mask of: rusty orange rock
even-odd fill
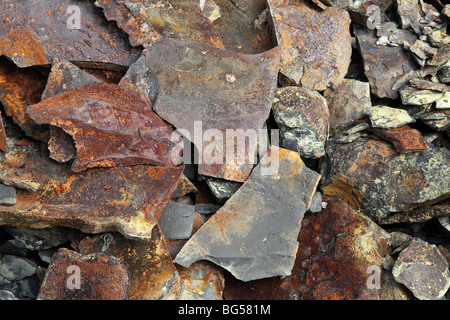
[[[118,258],[100,253],[96,253],[84,256],[74,251],[63,248],[54,254],[50,263],[39,291],[38,300],[126,300],[128,297],[129,286],[130,282],[128,270]]]
[[[421,151],[426,150],[427,146],[424,141],[421,132],[408,126],[409,125],[403,125],[403,126],[391,129],[371,128],[370,130],[376,135],[392,143],[398,152],[403,153]]]
[[[177,298],[180,290],[180,278],[176,269],[172,262],[170,255],[166,247],[164,239],[158,227],[154,227],[152,233],[151,239],[130,239],[124,238],[120,233],[106,233],[89,236],[81,240],[78,245],[80,252],[84,255],[100,252],[110,256],[114,256],[121,260],[126,267],[130,274],[129,300],[171,300]]]
[[[384,262],[389,261],[389,234],[369,219],[359,214],[344,202],[336,197],[324,196],[323,201],[327,204],[325,209],[318,213],[306,214],[302,222],[302,228],[299,234],[299,246],[292,275],[282,278],[276,277],[244,283],[227,276],[224,294],[224,298],[228,300],[238,299],[313,300],[363,300],[408,299],[408,295],[404,289],[392,279],[392,275],[387,271],[382,269]],[[370,276],[367,269],[372,266],[379,270],[381,289],[370,289],[367,284]]]
[[[180,155],[172,152],[176,143],[171,140],[173,131],[171,127],[151,111],[151,105],[146,104],[140,97],[138,93],[128,88],[113,84],[100,83],[87,86],[79,87],[46,100],[27,108],[30,117],[40,124],[48,124],[59,127],[72,136],[76,145],[76,160],[73,166],[73,171],[80,171],[97,166],[104,167],[125,166],[139,164],[151,164],[161,166],[170,166],[176,164],[179,160]]]
[[[166,168],[142,165],[138,166],[110,168],[97,168],[71,174],[64,183],[59,185],[51,194],[40,198],[38,194],[17,190],[16,194],[17,204],[13,206],[0,206],[0,224],[28,227],[32,227],[37,224],[47,226],[64,226],[78,229],[87,233],[98,233],[112,231],[118,231],[131,238],[151,238],[153,228],[156,224],[183,170],[183,166]]]
[[[278,42],[282,49],[280,72],[294,83],[308,89],[320,91],[326,89],[328,84],[344,78],[350,63],[351,52],[350,17],[346,11],[334,8],[328,8],[323,11],[312,9],[303,3],[290,4],[290,1],[270,0],[269,4]]]

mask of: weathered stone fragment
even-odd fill
[[[443,68],[439,70],[437,74],[440,81],[444,83],[449,84],[450,82],[450,65],[446,66],[443,67]]]
[[[450,128],[450,109],[431,109],[430,111],[426,112],[419,117],[419,119],[429,127],[437,131],[444,131]]]
[[[197,261],[206,259],[230,271],[236,278],[246,281],[279,275],[290,276],[298,246],[297,238],[303,216],[308,208],[320,177],[317,173],[311,170],[304,165],[298,153],[284,149],[272,146],[241,188],[191,237],[178,254],[174,262],[186,267]],[[268,158],[276,156],[279,160],[278,170],[273,174],[264,174],[264,163],[268,163]]]
[[[370,88],[369,83],[351,79],[343,79],[333,84],[332,88],[328,88],[323,94],[326,100],[330,116],[330,131],[333,133],[352,124],[357,120],[359,120],[368,116],[367,109],[372,106],[370,96]]]
[[[37,266],[36,262],[28,258],[10,255],[4,255],[0,260],[0,290],[4,289],[11,292],[20,299],[36,299],[39,289],[39,280],[36,275]]]
[[[72,171],[79,171],[98,166],[104,167],[123,166],[138,164],[150,164],[162,166],[168,166],[176,164],[179,160],[179,155],[172,152],[176,142],[171,140],[172,128],[151,111],[151,105],[146,104],[135,91],[113,84],[100,83],[87,86],[79,87],[28,107],[28,113],[38,124],[50,124],[61,128],[73,137],[76,145],[76,161],[73,166]]]
[[[404,29],[408,29],[412,23],[416,23],[420,21],[421,16],[419,2],[416,0],[395,0],[395,4],[398,16],[400,17],[401,27]]]
[[[371,132],[387,141],[391,142],[394,146],[397,151],[401,153],[413,152],[425,150],[427,149],[427,145],[425,144],[424,140],[420,131],[412,128],[407,125],[403,125],[392,129],[388,129],[372,128]]]
[[[399,97],[398,91],[391,89],[399,77],[417,69],[416,65],[410,58],[407,52],[401,47],[380,46],[376,45],[377,37],[373,34],[362,28],[355,28],[355,34],[357,39],[358,47],[363,59],[365,74],[370,84],[371,92],[379,98],[388,98],[395,99]]]
[[[9,57],[18,67],[25,67],[37,65],[50,65],[55,58],[70,61],[77,61],[82,62],[86,65],[99,65],[103,67],[128,66],[137,59],[140,50],[131,48],[125,35],[112,24],[107,22],[91,1],[58,0],[54,1],[39,1],[27,0],[19,2],[11,0],[1,1],[0,10],[4,17],[0,22],[0,54]],[[77,26],[77,19],[81,23]]]
[[[5,185],[0,183],[0,205],[12,205],[16,204],[16,195],[15,190],[13,187],[9,187]]]
[[[165,37],[184,40],[199,41],[216,46],[220,48],[225,48],[218,33],[214,28],[209,20],[201,13],[199,1],[191,0],[175,0],[168,3],[155,0],[140,1],[114,0],[97,0],[95,4],[102,8],[105,15],[108,20],[115,20],[118,26],[124,30],[129,35],[130,41],[133,46],[148,46],[152,41]]]
[[[64,163],[70,161],[76,157],[76,150],[75,143],[72,137],[68,134],[62,129],[54,126],[50,126],[49,131],[49,138],[48,143],[49,157],[56,161],[60,163]]]
[[[183,173],[178,181],[176,186],[170,196],[171,200],[175,200],[184,196],[191,193],[196,193],[197,189],[195,185],[186,177],[184,173]]]
[[[166,206],[163,210],[160,217],[158,221],[159,226],[164,237],[168,239],[189,239],[191,236],[193,224],[195,213],[195,206],[169,201]]]
[[[388,224],[402,223],[406,222],[409,223],[424,222],[428,221],[432,219],[450,215],[450,202],[446,202],[441,204],[441,203],[430,206],[427,206],[406,211],[396,213],[389,216],[380,220],[378,223],[383,225]]]
[[[256,151],[258,130],[262,128],[269,115],[278,74],[279,54],[278,48],[256,55],[245,55],[219,49],[202,43],[168,39],[161,39],[149,47],[141,59],[145,59],[145,66],[153,72],[158,81],[159,86],[158,97],[153,107],[156,113],[174,126],[193,143],[200,153],[198,157],[198,173],[214,177],[243,182],[253,168]],[[233,142],[238,139],[235,149],[227,151],[226,140]],[[228,153],[230,157],[224,157]]]
[[[114,256],[121,260],[129,272],[130,275],[129,300],[159,300],[176,299],[180,290],[180,278],[173,264],[164,242],[164,238],[159,230],[156,226],[152,232],[152,237],[146,240],[136,239],[126,239],[121,234],[115,233],[106,233],[90,236],[82,239],[78,246],[81,253],[85,255],[101,252],[109,256]]]
[[[350,19],[348,13],[344,10],[329,8],[323,11],[317,11],[302,3],[295,5],[289,5],[289,2],[278,0],[271,0],[269,4],[278,42],[282,48],[282,54],[280,72],[296,84],[311,90],[325,90],[328,84],[344,78],[350,63],[351,51],[351,36],[349,31]]]
[[[222,295],[225,285],[225,278],[221,268],[207,261],[200,261],[193,264],[188,268],[177,266],[177,269],[180,275],[181,281],[181,285],[180,294],[178,298],[180,300],[222,300]]]
[[[436,109],[450,109],[450,91],[445,93],[444,94],[440,99],[436,101],[436,106],[435,104]]]
[[[324,196],[322,200],[328,204],[320,213],[306,214],[302,222],[302,228],[299,234],[299,245],[292,274],[288,277],[275,277],[244,283],[236,280],[231,277],[227,277],[224,293],[224,298],[228,300],[239,299],[257,300],[261,299],[288,300],[376,300],[408,299],[407,295],[401,287],[391,279],[390,274],[381,267],[389,258],[389,234],[369,219],[358,213],[337,197]],[[367,287],[372,284],[370,277],[374,271],[379,272],[381,282],[379,289]]]
[[[324,146],[329,134],[329,113],[326,99],[317,92],[298,87],[284,87],[276,90],[272,107],[275,120],[281,132],[281,142],[283,147],[295,151],[299,152],[301,156],[308,158],[321,158],[325,153]]]
[[[400,90],[400,96],[403,104],[408,105],[422,105],[432,103],[442,98],[443,94],[442,92],[429,90],[422,90],[407,86]]]
[[[142,165],[138,166],[111,168],[96,168],[72,174],[47,197],[40,198],[34,194],[17,190],[17,204],[13,206],[0,206],[0,224],[26,227],[51,226],[64,226],[79,229],[84,232],[91,233],[118,231],[129,237],[138,238],[150,238],[152,230],[160,216],[183,170],[183,167],[175,167],[165,168]]]
[[[219,210],[222,205],[219,203],[214,195],[213,191],[208,187],[206,182],[198,185],[198,191],[195,195],[195,211],[203,215],[207,215],[215,213]]]
[[[334,7],[340,9],[344,9],[348,11],[353,22],[360,24],[361,26],[368,27],[368,18],[374,14],[373,8],[369,9],[372,5],[377,6],[380,10],[381,15],[391,6],[392,0],[362,0],[364,1],[356,0],[326,0],[323,2],[329,2]]]
[[[37,71],[31,68],[19,68],[10,61],[4,58],[0,58],[0,103],[4,106],[5,114],[13,118],[14,122],[29,136],[44,141],[48,141],[48,133],[42,132],[41,128],[26,114],[26,107],[39,102],[42,93],[45,87],[45,77]]]
[[[324,194],[336,195],[377,222],[392,212],[398,212],[423,206],[442,200],[450,196],[450,185],[447,178],[450,173],[450,155],[439,148],[427,142],[427,150],[407,153],[397,153],[393,146],[387,142],[364,138],[360,138],[348,144],[337,144],[332,138],[326,146],[327,156],[322,168],[323,178],[322,190]]]
[[[214,178],[207,178],[206,182],[213,195],[219,203],[223,203],[227,201],[242,185],[242,183],[220,179]]]
[[[61,227],[45,228],[41,229],[27,228],[8,226],[1,226],[5,231],[16,239],[22,241],[25,247],[29,250],[43,250],[58,246],[68,242],[73,233],[72,234],[73,229]]]
[[[53,256],[39,291],[38,300],[126,300],[128,297],[130,282],[129,273],[125,266],[118,258],[100,253],[96,253],[88,255],[82,255],[74,251],[62,248]]]
[[[2,112],[0,110],[0,150],[4,152],[8,152],[7,139],[4,125],[3,120]]]
[[[394,108],[386,106],[374,106],[367,109],[370,119],[372,127],[377,128],[387,129],[391,129],[399,127],[403,125],[415,122],[415,119],[410,116],[406,110],[398,108]]]
[[[437,247],[419,239],[414,239],[409,246],[400,253],[396,261],[392,270],[392,274],[397,282],[401,283],[411,290],[415,297],[421,300],[436,300],[441,299],[450,287],[450,271],[446,260],[439,251]]]

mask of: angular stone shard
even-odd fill
[[[189,268],[184,268],[178,265],[177,267],[181,280],[181,285],[180,294],[177,300],[222,300],[222,295],[225,285],[225,277],[221,268],[207,261],[200,261],[192,264]]]
[[[407,125],[404,125],[396,128],[390,129],[371,128],[370,131],[387,141],[391,142],[394,146],[397,151],[401,153],[413,152],[426,150],[427,146],[424,141],[424,140],[420,131],[412,128]]]
[[[223,204],[225,202],[242,186],[242,183],[220,179],[212,178],[207,178],[206,182],[211,192],[218,202]]]
[[[367,109],[372,106],[370,96],[370,88],[369,83],[351,79],[343,79],[333,84],[332,88],[328,88],[323,94],[326,100],[330,116],[330,131],[334,132],[353,124],[357,120],[358,120],[368,116]]]
[[[392,270],[393,275],[396,281],[404,285],[411,290],[416,298],[422,300],[438,300],[443,297],[450,287],[450,272],[448,264],[445,258],[439,251],[437,247],[419,239],[414,239],[409,246],[400,253],[396,261]]]
[[[325,153],[324,146],[329,134],[329,113],[326,99],[317,92],[298,87],[283,87],[276,90],[272,107],[273,114],[276,122],[280,129],[282,147],[299,152],[301,156],[314,159],[322,157]]]
[[[37,65],[50,65],[55,58],[82,62],[86,65],[99,65],[103,67],[128,66],[136,60],[141,50],[131,48],[125,35],[99,13],[91,1],[58,0],[54,1],[39,1],[27,0],[19,2],[11,0],[1,1],[0,8],[4,18],[0,22],[0,54],[9,57],[18,67],[25,67]],[[81,23],[77,27],[77,19]]]
[[[443,150],[427,142],[427,150],[407,153],[398,153],[390,143],[366,138],[361,138],[347,144],[334,143],[334,139],[330,139],[326,147],[327,153],[322,170],[323,174],[322,187],[323,194],[336,195],[377,222],[392,212],[398,212],[435,203],[450,197],[450,185],[447,178],[450,174],[450,155]]]
[[[191,236],[195,213],[195,206],[178,203],[169,201],[166,206],[163,210],[161,215],[158,221],[161,231],[165,238],[170,239],[189,239]]]
[[[29,107],[27,112],[38,124],[48,124],[59,127],[72,136],[76,145],[76,160],[71,169],[76,172],[98,166],[104,167],[123,166],[138,164],[151,164],[161,166],[169,166],[178,163],[180,156],[172,152],[176,142],[171,140],[173,129],[150,110],[151,106],[140,99],[139,94],[127,88],[113,84],[100,83],[76,88]]]
[[[48,268],[39,291],[38,300],[127,300],[129,291],[130,282],[129,273],[125,266],[118,258],[100,253],[96,253],[88,255],[82,255],[74,251],[63,248],[55,253]]]
[[[328,204],[320,213],[306,214],[302,222],[302,228],[299,234],[299,245],[291,277],[275,277],[244,283],[231,277],[227,277],[224,293],[224,298],[228,300],[260,300],[381,300],[403,300],[408,298],[407,292],[400,285],[393,281],[391,275],[383,268],[383,264],[389,260],[389,234],[369,219],[358,213],[350,206],[336,197],[324,196],[322,200]],[[371,288],[372,283],[371,276],[376,272],[380,277],[380,289]]]
[[[333,83],[344,77],[350,64],[351,51],[351,36],[349,31],[350,17],[346,11],[333,8],[329,8],[321,12],[312,9],[302,2],[297,5],[289,5],[289,1],[271,0],[269,4],[278,42],[282,49],[280,72],[297,85],[313,90],[326,90],[328,83]]]
[[[403,104],[408,105],[423,105],[427,104],[432,103],[442,98],[443,94],[442,92],[429,90],[420,90],[410,87],[405,87],[400,90],[400,96]]]
[[[180,290],[180,278],[168,252],[162,235],[158,227],[154,227],[152,233],[152,237],[146,240],[136,239],[126,239],[121,234],[115,233],[106,233],[90,236],[81,240],[78,246],[81,254],[86,255],[96,253],[102,253],[107,255],[116,257],[121,260],[129,272],[130,276],[130,283],[128,300],[161,300],[176,299]]]
[[[230,271],[236,278],[247,281],[279,275],[285,276],[290,275],[298,245],[297,238],[303,216],[309,206],[319,180],[320,175],[306,167],[303,163],[298,153],[284,149],[272,146],[241,188],[190,238],[176,257],[174,262],[186,267],[199,260],[208,260]],[[269,155],[278,157],[279,161],[278,169],[275,174],[268,175],[264,174],[263,164],[268,162]]]
[[[16,193],[14,188],[13,187],[9,187],[5,185],[0,183],[0,205],[12,205],[16,204]]]
[[[219,35],[208,19],[201,13],[199,1],[193,0],[175,0],[168,2],[153,0],[140,1],[114,0],[98,0],[94,3],[103,9],[104,14],[108,20],[115,20],[120,28],[121,28],[129,35],[132,46],[147,46],[153,41],[165,37],[194,41],[199,41],[216,46],[220,48],[224,47]]]
[[[401,47],[379,46],[376,44],[377,38],[374,33],[361,28],[355,28],[355,35],[357,39],[358,47],[363,59],[365,74],[370,84],[371,92],[379,98],[386,98],[397,99],[399,95],[398,91],[391,89],[400,76],[417,69],[416,65],[405,50]]]
[[[152,230],[160,216],[183,170],[183,167],[175,167],[165,168],[142,165],[138,166],[111,168],[96,168],[77,173],[71,174],[64,183],[58,186],[50,195],[40,198],[34,194],[18,190],[16,194],[17,204],[13,206],[0,206],[0,224],[28,227],[47,226],[64,226],[78,229],[87,233],[96,233],[112,231],[118,231],[131,238],[151,238]]]
[[[157,99],[153,107],[156,113],[162,118],[172,124],[200,150],[198,173],[214,177],[243,182],[253,168],[257,145],[258,130],[262,128],[269,115],[277,80],[279,60],[279,51],[278,47],[264,53],[255,55],[245,55],[223,50],[202,43],[168,39],[161,39],[148,48],[141,59],[144,59],[146,68],[152,71],[158,82],[159,88]],[[234,143],[235,150],[226,149],[226,139]],[[225,160],[227,152],[231,156]]]
[[[410,116],[406,110],[398,108],[394,108],[385,106],[373,106],[369,108],[368,107],[367,111],[369,115],[371,123],[373,128],[391,129],[399,127],[403,125],[415,122],[416,120]]]

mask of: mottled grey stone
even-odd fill
[[[206,182],[213,195],[219,203],[223,203],[229,199],[242,185],[242,183],[220,179],[212,178],[208,178]]]
[[[450,287],[450,272],[448,264],[445,258],[440,252],[436,246],[419,239],[414,239],[409,246],[400,253],[392,269],[392,273],[396,281],[403,284],[413,293],[415,297],[421,300],[436,300],[441,299]]]
[[[70,238],[73,233],[73,229],[62,227],[57,227],[41,229],[37,229],[20,227],[6,226],[2,226],[3,229],[10,234],[15,238],[24,241],[27,249],[32,250],[42,250],[57,246],[62,244],[68,242]]]
[[[16,193],[15,188],[11,187],[5,185],[0,183],[0,205],[15,205],[16,203]]]
[[[27,277],[34,275],[36,271],[37,264],[31,260],[27,258],[14,256],[10,255],[4,255],[0,261],[0,276],[5,278],[4,282],[8,282],[12,281],[21,280]]]

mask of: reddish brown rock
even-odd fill
[[[101,253],[119,258],[130,273],[129,300],[172,300],[177,298],[180,290],[180,278],[176,269],[172,262],[170,255],[166,247],[164,239],[158,227],[154,227],[152,233],[152,238],[143,240],[139,239],[127,239],[118,233],[106,233],[85,237],[78,245],[80,252],[84,255],[96,253]]]
[[[351,37],[349,29],[350,17],[346,11],[332,8],[321,11],[312,9],[305,4],[291,5],[289,1],[273,0],[269,4],[278,42],[282,49],[280,72],[296,84],[312,90],[325,90],[328,84],[344,78],[350,63],[351,51]]]
[[[0,206],[0,224],[28,227],[39,226],[64,226],[78,229],[87,233],[96,233],[112,231],[118,231],[131,238],[143,238],[147,239],[152,237],[152,230],[161,214],[183,170],[183,167],[175,167],[165,168],[142,165],[138,166],[111,168],[97,168],[71,174],[64,183],[60,185],[49,195],[40,198],[38,194],[17,190],[16,196],[17,204],[13,206]]]
[[[170,166],[178,163],[179,155],[172,153],[175,143],[171,140],[173,129],[151,111],[151,105],[146,104],[135,91],[113,84],[100,83],[76,88],[43,101],[28,108],[29,115],[39,124],[48,124],[59,127],[72,136],[76,145],[76,160],[73,166],[73,171],[79,171],[98,166],[104,167],[125,166],[137,164],[149,164],[163,166]]]
[[[147,46],[153,41],[165,37],[195,41],[200,41],[223,48],[223,44],[217,32],[206,17],[202,13],[200,9],[200,2],[193,0],[183,1],[177,0],[167,3],[155,0],[145,1],[130,1],[98,0],[95,5],[102,8],[107,19],[117,21],[118,26],[124,30],[130,37],[132,46]]]
[[[336,197],[323,196],[323,200],[327,205],[320,213],[306,214],[302,222],[302,228],[299,235],[299,246],[292,275],[282,278],[276,277],[243,283],[231,277],[227,277],[224,293],[224,298],[228,300],[240,299],[257,300],[261,299],[292,300],[363,300],[405,299],[409,297],[402,287],[395,283],[389,273],[382,268],[384,263],[389,261],[389,234],[367,218],[359,214],[348,205]],[[371,288],[368,284],[373,284],[370,278],[369,266],[378,271],[380,276],[380,289]]]
[[[122,68],[129,65],[136,60],[140,53],[140,49],[134,49],[130,46],[126,37],[117,27],[107,21],[90,1],[59,0],[53,1],[39,1],[27,0],[19,2],[12,0],[1,1],[0,8],[2,15],[0,22],[0,54],[9,57],[18,67],[25,67],[37,65],[49,65],[57,58],[69,61],[79,61],[88,66],[100,66],[108,68]],[[77,26],[77,20],[81,23]]]
[[[48,268],[39,291],[38,300],[127,300],[129,288],[130,283],[129,274],[126,268],[118,258],[99,253],[84,256],[74,251],[63,248],[53,255],[51,262]]]
[[[12,117],[15,123],[19,125],[22,130],[29,136],[44,141],[48,141],[48,133],[42,131],[34,121],[27,115],[26,110],[28,106],[39,102],[46,83],[45,77],[36,70],[29,68],[19,68],[6,59],[0,58],[0,102],[4,107],[6,115]]]
[[[144,54],[136,63],[153,72],[159,84],[158,97],[153,107],[156,113],[162,118],[173,125],[195,145],[197,149],[202,151],[197,163],[199,164],[198,173],[228,180],[245,181],[254,165],[254,155],[256,154],[258,130],[262,128],[269,115],[278,74],[279,52],[278,48],[257,55],[246,55],[216,48],[207,44],[170,39],[161,39],[150,46]],[[227,129],[243,140],[244,148],[240,147],[231,134],[226,133]],[[234,142],[236,149],[228,150],[229,157],[227,159],[226,140]],[[211,133],[210,137],[205,133]]]
[[[376,135],[392,143],[397,151],[401,153],[413,152],[425,150],[428,148],[424,141],[421,132],[408,126],[409,125],[404,125],[399,127],[391,129],[371,128],[370,130]]]
[[[5,129],[3,121],[3,117],[1,111],[0,113],[0,150],[4,152],[6,152],[8,151],[7,140]]]

